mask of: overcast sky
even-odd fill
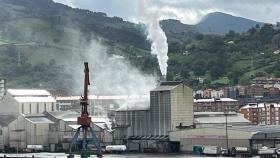
[[[280,20],[279,11],[280,13],[280,0],[150,0],[150,7],[149,9],[158,11],[162,19],[172,18],[180,20],[184,23],[189,24],[193,24],[198,23],[202,16],[208,13],[218,11],[228,13],[237,16],[243,17],[262,22],[272,23],[274,24]],[[118,16],[124,19],[129,21],[138,22],[137,5],[137,0],[54,0],[54,1],[66,4],[75,7],[79,8],[88,9],[97,12],[105,12],[109,16]]]

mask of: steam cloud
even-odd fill
[[[126,58],[118,55],[107,55],[107,47],[102,44],[99,41],[93,40],[90,46],[86,47],[85,52],[81,53],[74,53],[72,57],[71,69],[68,70],[72,75],[75,82],[75,86],[74,90],[71,94],[79,95],[79,93],[83,92],[83,62],[85,61],[89,62],[91,88],[90,86],[90,94],[99,95],[149,95],[149,91],[155,87],[157,83],[156,78],[152,75],[144,74],[135,68],[130,64]]]
[[[167,40],[166,36],[164,32],[161,28],[159,23],[160,17],[158,12],[156,11],[152,11],[147,8],[149,8],[147,2],[147,0],[138,0],[138,11],[141,19],[148,27],[148,39],[152,41],[151,51],[152,54],[156,54],[160,67],[160,68],[162,75],[166,76],[167,70],[167,66],[168,57],[167,55],[168,51],[168,47]]]

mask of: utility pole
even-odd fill
[[[228,113],[228,109],[226,107],[225,114],[226,120],[225,124],[225,128],[226,132],[225,130],[226,134],[226,154],[229,155],[229,147],[228,134],[228,122],[227,117]]]

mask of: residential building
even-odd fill
[[[237,100],[229,98],[222,98],[214,99],[216,98],[212,98],[210,99],[194,99],[194,112],[218,112],[233,111],[238,112],[239,108],[239,103]]]
[[[244,117],[249,120],[254,124],[275,125],[279,125],[280,123],[280,104],[272,103],[251,103],[247,105],[246,105],[241,108],[240,109],[240,113],[244,114]]]
[[[206,98],[211,98],[211,93],[212,89],[205,89],[203,92],[203,97]]]
[[[280,78],[268,77],[258,77],[254,79],[253,80],[254,84],[260,85],[271,84],[269,85],[279,84],[280,82]]]
[[[246,95],[249,96],[253,97],[256,96],[264,96],[265,93],[269,91],[263,87],[265,86],[261,85],[250,85],[252,86],[247,86],[246,89]]]

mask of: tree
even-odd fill
[[[206,66],[205,61],[200,59],[200,60],[195,61],[192,68],[194,72],[195,75],[200,76],[204,75],[206,71]]]
[[[211,76],[212,79],[216,79],[220,77],[224,72],[224,69],[222,67],[218,66],[213,66],[210,70],[209,72]]]

